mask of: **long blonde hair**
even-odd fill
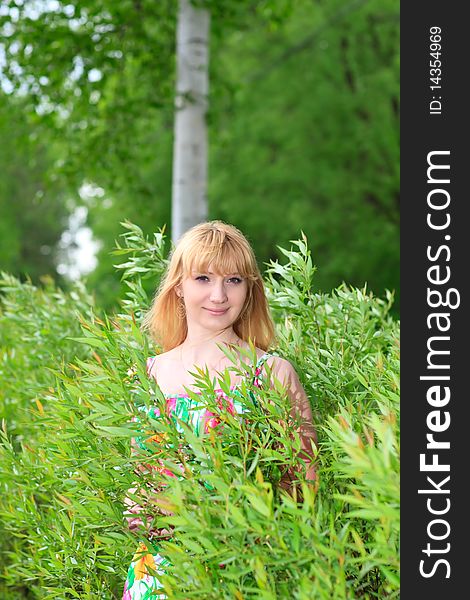
[[[171,255],[169,265],[157,291],[151,306],[144,318],[142,327],[149,331],[154,340],[166,351],[170,350],[183,342],[188,334],[186,318],[178,315],[179,298],[176,293],[176,287],[194,270],[206,272],[209,266],[220,274],[237,273],[247,280],[248,288],[244,306],[232,328],[239,338],[247,342],[251,341],[258,347],[266,351],[273,342],[275,337],[273,321],[270,314],[262,280],[253,251],[247,239],[237,228],[221,221],[212,221],[199,224],[188,230],[179,240]]]

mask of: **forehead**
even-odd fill
[[[236,274],[244,276],[249,276],[255,274],[249,259],[243,252],[237,251],[233,248],[224,245],[220,247],[216,248],[205,247],[193,248],[189,251],[184,253],[182,257],[182,265],[183,277],[195,272],[204,273],[213,273],[225,276],[231,274]]]
[[[217,275],[225,277],[230,276],[236,275],[240,275],[239,271],[227,272],[223,272],[216,268],[210,264],[205,268],[199,269],[194,267],[190,270],[192,274],[198,274]]]

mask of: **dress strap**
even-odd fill
[[[257,387],[261,387],[261,380],[260,382],[262,372],[265,364],[269,358],[270,358],[274,355],[270,353],[266,352],[257,360],[254,376],[252,384]]]
[[[150,374],[152,370],[154,363],[156,359],[156,356],[152,356],[154,357],[148,357],[146,361],[146,368],[147,376],[151,377],[150,376]]]

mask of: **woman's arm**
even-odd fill
[[[298,457],[306,464],[306,479],[311,481],[316,478],[315,461],[317,438],[315,429],[313,423],[313,417],[310,403],[302,386],[295,370],[289,361],[275,356],[272,366],[272,376],[279,381],[286,390],[292,404],[291,415],[294,421],[297,425],[296,430],[299,435],[301,447]],[[283,482],[281,479],[281,487],[285,488],[288,487],[293,476],[295,477],[295,471],[299,471],[299,468],[287,472]]]

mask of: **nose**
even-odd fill
[[[216,281],[212,287],[210,297],[211,302],[218,304],[226,303],[227,296],[223,279],[222,281]]]

